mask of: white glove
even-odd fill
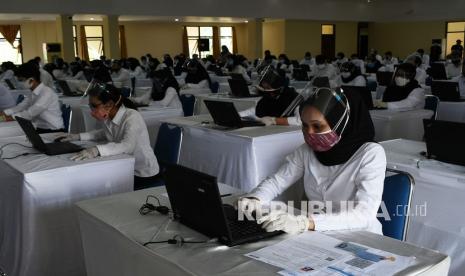
[[[80,139],[80,134],[68,134],[66,135],[59,136],[54,140],[58,141],[65,142],[75,141],[79,141]]]
[[[238,200],[237,204],[238,210],[239,210],[244,213],[244,215],[248,216],[252,216],[252,212],[260,212],[261,206],[260,200],[259,200],[255,198],[242,197]]]
[[[383,100],[376,100],[376,102],[374,104],[375,107],[382,108],[387,108],[387,103],[382,101]]]
[[[271,232],[280,230],[292,234],[301,233],[309,229],[310,223],[309,219],[305,216],[301,215],[295,216],[283,211],[272,211],[271,213],[258,219],[256,223],[262,224],[262,228],[266,230],[267,232]]]
[[[93,148],[88,148],[83,150],[70,158],[70,159],[74,161],[78,161],[82,160],[91,159],[97,157],[99,154],[98,148],[96,147],[91,147]]]
[[[265,117],[258,118],[258,120],[265,124],[267,126],[276,125],[276,118],[274,117],[265,116]]]

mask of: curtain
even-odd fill
[[[82,25],[80,27],[80,40],[81,52],[80,50],[82,60],[89,61],[89,57],[87,41],[85,29],[85,27],[86,26]]]
[[[0,32],[9,43],[14,47],[13,45],[19,30],[20,30],[20,25],[0,25]]]
[[[183,37],[182,44],[183,42],[183,53],[187,56],[185,57],[189,57],[189,50],[188,41],[187,30],[187,26],[184,26]]]
[[[127,58],[127,47],[125,33],[125,27],[124,25],[120,25],[119,27],[120,43],[121,58]]]
[[[238,53],[237,44],[237,42],[236,29],[234,25],[232,28],[232,34],[233,38],[232,36],[233,44],[233,53],[236,54]]]
[[[218,26],[214,26],[213,29],[213,55],[216,59],[219,58],[220,54],[220,41],[219,32],[219,28]]]

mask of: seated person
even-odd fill
[[[191,60],[187,65],[187,74],[185,78],[185,83],[182,88],[185,89],[195,89],[210,88],[211,81],[209,76],[205,68],[200,64],[198,60]]]
[[[6,61],[8,62],[3,62],[0,67],[0,82],[5,80],[7,79],[11,81],[14,86],[16,86],[16,80],[14,74],[14,70],[16,70],[16,66],[12,63],[14,62]]]
[[[242,58],[239,56],[234,55],[230,55],[228,58],[228,62],[229,64],[228,68],[230,68],[229,72],[233,74],[240,74],[247,83],[249,84],[251,83],[251,79],[247,73],[247,71],[242,62],[243,62]]]
[[[346,58],[344,53],[342,52],[338,52],[336,55],[336,60],[332,63],[336,68],[340,69],[341,66],[346,62],[348,62],[348,59]]]
[[[135,190],[150,187],[155,180],[155,176],[159,173],[159,166],[150,143],[147,127],[140,113],[133,109],[133,103],[128,99],[123,97],[118,89],[111,85],[103,84],[97,84],[89,90],[89,105],[91,109],[91,115],[97,120],[103,122],[103,129],[94,130],[90,132],[78,134],[69,134],[62,137],[62,141],[72,141],[83,140],[103,141],[107,142],[84,150],[71,157],[75,161],[95,158],[99,156],[109,156],[121,154],[126,154],[133,155],[135,159],[134,186]]]
[[[339,82],[340,86],[354,86],[365,87],[366,85],[366,81],[365,77],[361,74],[360,69],[352,63],[350,62],[346,62],[342,64],[341,69],[340,79]]]
[[[280,69],[286,72],[291,72],[293,66],[292,66],[290,61],[286,54],[281,54],[278,56],[278,60],[277,69]]]
[[[57,58],[55,61],[55,67],[52,71],[53,77],[57,80],[64,80],[68,78],[68,68],[63,59],[61,58]]]
[[[122,67],[122,62],[119,60],[114,60],[111,65],[111,77],[113,82],[116,82],[121,83],[121,86],[131,88],[132,86],[130,72]]]
[[[84,71],[81,64],[77,62],[71,62],[70,65],[71,77],[70,75],[69,79],[76,80],[80,80],[87,81]]]
[[[14,107],[16,104],[16,98],[15,100],[9,89],[2,84],[0,84],[0,112],[2,112],[6,109]]]
[[[138,104],[149,105],[151,101],[155,101],[162,106],[165,107],[182,108],[179,96],[179,86],[170,69],[166,67],[165,69],[156,71],[152,73],[153,86],[151,92],[138,97],[131,98],[132,101]]]
[[[310,77],[311,75],[314,79],[320,77],[328,77],[330,84],[331,87],[337,87],[337,83],[338,79],[337,72],[336,68],[331,64],[327,64],[325,57],[322,55],[317,55],[315,59],[316,65],[311,68]]]
[[[137,78],[142,79],[146,77],[146,73],[142,68],[140,65],[139,61],[135,58],[128,58],[127,62],[129,67],[129,71],[131,78]]]
[[[359,96],[355,93],[345,94],[327,89],[322,89],[308,98],[301,106],[302,131],[305,143],[288,156],[277,172],[264,180],[253,191],[238,200],[238,208],[247,215],[254,211],[258,214],[257,221],[267,231],[281,230],[291,234],[311,230],[320,231],[357,229],[382,234],[382,227],[377,218],[377,213],[381,203],[383,191],[386,166],[386,157],[383,147],[373,141],[374,135],[374,128],[369,112]],[[312,204],[319,203],[318,213],[295,216],[282,210],[272,210],[268,215],[260,216],[261,205],[268,203],[303,177],[305,195]]]
[[[416,70],[415,66],[409,63],[404,63],[399,65],[394,76],[394,82],[385,89],[383,96],[382,101],[376,101],[375,106],[394,110],[405,111],[419,109],[423,109],[425,102],[425,92],[415,79]]]
[[[298,63],[301,65],[309,65],[307,66],[312,67],[314,64],[315,66],[315,60],[312,56],[310,52],[306,52],[303,59]]]
[[[385,52],[384,58],[381,63],[385,66],[390,65],[395,65],[399,63],[397,58],[392,56],[392,52],[390,51],[386,51],[388,52]]]
[[[285,75],[283,71],[278,72],[271,64],[265,69],[263,70],[257,90],[263,94],[263,97],[259,101],[255,107],[239,112],[241,117],[252,117],[268,126],[271,125],[300,125],[299,115],[297,106],[290,111],[288,116],[281,117],[282,115],[291,104],[299,100],[297,99],[298,93],[291,87],[285,86]]]
[[[422,61],[420,57],[416,55],[414,55],[407,60],[407,62],[413,64],[416,68],[416,74],[415,78],[420,85],[424,85],[427,77],[427,74],[425,70],[421,67],[422,65]]]
[[[366,74],[365,65],[364,61],[359,58],[357,54],[352,54],[351,57],[350,62],[354,63],[355,65],[359,67],[362,74]]]
[[[465,70],[462,70],[461,75],[451,79],[454,81],[458,82],[459,87],[460,97],[461,99],[465,99]]]
[[[22,83],[23,86],[32,91],[30,95],[26,96],[22,102],[16,106],[3,111],[5,115],[15,117],[19,116],[25,119],[31,120],[36,128],[38,133],[61,132],[64,131],[64,124],[58,97],[56,93],[52,89],[40,82],[40,72],[37,66],[31,63],[27,63],[19,66],[16,75],[18,81]]]
[[[458,55],[455,54],[451,56],[451,58],[450,62],[448,62],[446,66],[446,70],[447,78],[450,79],[461,76],[462,72],[462,64],[461,57]]]
[[[377,59],[375,54],[370,54],[367,59],[367,61],[365,65],[366,71],[366,73],[370,73],[371,74],[376,73],[381,66],[382,66],[380,61]]]

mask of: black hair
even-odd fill
[[[111,101],[119,108],[122,104],[127,108],[137,110],[137,108],[133,102],[121,94],[121,90],[112,85],[108,84],[100,83],[96,83],[88,92],[89,97],[95,97],[104,104],[106,104]]]
[[[176,91],[178,94],[180,89],[180,88],[178,83],[176,79],[169,68],[164,68],[164,69],[152,72],[150,76],[152,78],[156,78],[162,81],[163,83],[163,88],[162,86],[164,93],[169,87],[173,87]]]
[[[174,64],[173,60],[169,54],[165,54],[164,57],[163,64],[164,62],[166,66],[170,68],[172,68]]]
[[[416,66],[410,63],[402,63],[397,67],[396,74],[397,75],[401,72],[405,73],[405,75],[408,79],[412,80],[415,78],[416,72]]]
[[[417,50],[418,53],[423,54],[424,54],[424,50],[420,48],[420,49]]]
[[[322,55],[317,55],[315,58],[315,62],[317,65],[320,64],[324,64],[325,62],[325,57]]]
[[[15,73],[17,77],[22,78],[27,78],[25,79],[32,78],[37,81],[40,82],[40,73],[39,69],[36,65],[31,62],[30,62],[23,64],[18,67]]]
[[[129,67],[133,72],[139,65],[140,67],[140,65],[139,61],[135,58],[131,57],[127,59],[127,62]]]
[[[308,52],[305,52],[304,56],[311,56],[311,53],[307,51]]]
[[[336,56],[341,56],[339,57],[344,58],[345,56],[346,55],[342,52],[338,52]]]

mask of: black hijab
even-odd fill
[[[348,161],[362,145],[368,142],[373,142],[375,132],[369,111],[358,93],[345,92],[345,95],[348,101],[350,108],[349,120],[344,130],[340,141],[329,150],[324,152],[314,152],[319,162],[326,166],[332,166],[342,164]],[[325,116],[332,129],[337,123],[344,110],[339,103],[340,108],[329,108],[329,113],[326,115],[324,110],[320,110]],[[314,106],[319,110],[318,106],[314,104],[317,100],[312,96],[302,104],[300,110],[302,111],[307,106]],[[336,100],[333,96],[333,101],[336,102]],[[339,112],[339,116],[335,114]],[[342,126],[338,129],[342,130]],[[338,135],[342,134],[338,132],[337,130]],[[341,124],[344,124],[344,120]]]
[[[206,79],[211,85],[211,81],[209,76],[207,72],[203,66],[198,62],[194,60],[195,61],[191,61],[188,65],[188,70],[189,68],[190,67],[195,67],[198,69],[194,72],[196,73],[190,72],[188,71],[188,73],[185,79],[185,82],[188,83],[198,84],[200,82]]]
[[[419,88],[420,86],[417,81],[413,79],[408,82],[405,86],[401,87],[394,84],[389,85],[384,92],[382,101],[385,102],[393,102],[400,101],[406,99],[409,95],[415,88]]]

